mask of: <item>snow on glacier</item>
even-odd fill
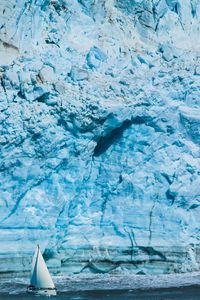
[[[0,272],[13,271],[26,272],[29,268],[30,258],[36,244],[40,242],[49,266],[56,272],[69,273],[92,272],[121,272],[126,271],[149,274],[182,272],[199,270],[200,232],[199,228],[200,184],[199,174],[200,114],[199,110],[200,62],[199,41],[200,1],[184,0],[143,0],[137,1],[123,0],[83,0],[75,1],[65,0],[53,1],[43,0],[31,1],[3,0],[0,4],[0,75],[1,143],[0,168]]]

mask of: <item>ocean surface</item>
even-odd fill
[[[137,300],[143,299],[148,300],[195,300],[200,299],[200,287],[185,287],[183,288],[171,289],[153,290],[149,290],[141,291],[143,290],[134,291],[128,290],[130,291],[111,290],[113,291],[91,291],[73,292],[61,293],[56,296],[58,297],[51,297],[51,299],[62,300],[105,300],[109,300],[107,299],[114,300],[128,300],[132,299]],[[0,300],[33,300],[37,299],[44,300],[49,299],[46,297],[35,297],[28,294],[8,295],[4,295],[0,295]]]
[[[124,274],[118,275],[100,274],[94,275],[86,274],[70,276],[54,276],[53,279],[56,285],[58,292],[57,297],[51,297],[51,299],[62,300],[124,300],[128,300],[132,299],[137,300],[143,299],[148,300],[200,300],[200,272],[193,272],[193,273],[162,275],[153,276],[145,275],[136,275]],[[26,293],[26,289],[29,282],[29,278],[2,278],[0,275],[0,300],[34,300],[32,299],[46,300],[46,297],[33,296]]]

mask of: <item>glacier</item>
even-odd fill
[[[0,174],[0,275],[5,276],[12,274],[28,274],[32,255],[38,242],[41,246],[48,265],[55,274],[105,273],[160,274],[191,272],[200,270],[200,121],[199,99],[200,95],[200,0],[1,0],[0,5]]]

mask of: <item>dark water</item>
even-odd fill
[[[170,289],[138,291],[106,291],[73,292],[63,293],[58,294],[57,297],[51,297],[51,300],[110,300],[132,300],[130,299],[137,300],[174,300],[200,300],[200,287],[183,287],[185,288]],[[19,295],[0,295],[0,300],[47,300],[47,297],[36,297],[25,294]]]

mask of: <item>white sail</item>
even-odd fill
[[[39,246],[38,245],[36,252],[36,257],[34,254],[33,261],[33,267],[31,273],[31,278],[30,282],[31,286],[33,286],[39,289],[46,289],[50,288],[51,289],[55,288],[54,284],[48,270],[45,262],[41,253]]]

